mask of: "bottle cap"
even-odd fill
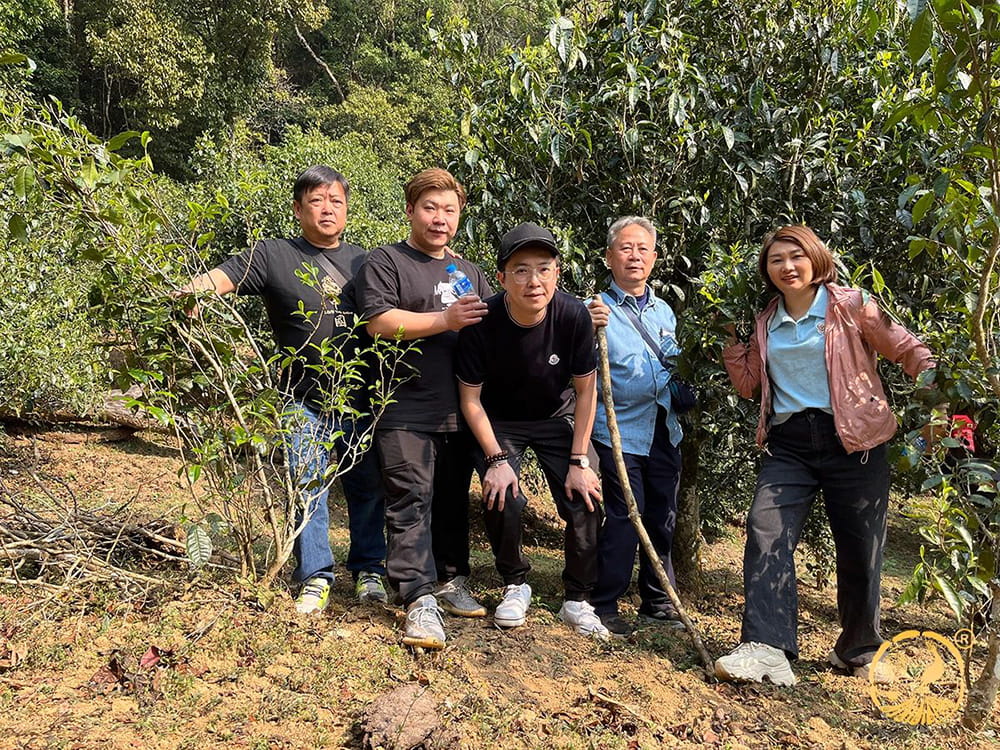
[[[456,266],[453,262],[447,266],[446,267],[446,272],[450,274],[456,271]]]

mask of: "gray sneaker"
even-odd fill
[[[370,571],[363,571],[358,576],[355,586],[355,592],[358,600],[362,602],[381,603],[387,603],[388,597],[381,576],[377,573]]]
[[[465,617],[482,617],[486,615],[486,609],[473,598],[467,586],[467,576],[456,576],[451,580],[441,585],[435,593],[439,601],[440,608],[453,615]]]
[[[494,615],[494,619],[497,626],[505,628],[519,627],[526,622],[526,613],[530,605],[532,590],[526,582],[522,584],[510,584],[505,587],[503,599],[496,609]]]
[[[405,633],[403,639],[404,644],[413,647],[420,647],[428,649],[442,649],[445,645],[446,639],[441,611],[433,594],[426,594],[409,605],[407,612]]]

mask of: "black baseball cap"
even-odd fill
[[[559,257],[559,251],[554,236],[550,231],[530,222],[526,222],[519,225],[510,230],[502,237],[497,257],[497,269],[503,271],[506,263],[513,254],[519,250],[529,246],[541,248],[550,251],[553,257]]]

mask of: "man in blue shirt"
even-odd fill
[[[608,231],[606,261],[613,279],[609,289],[590,303],[591,315],[596,327],[606,326],[614,404],[628,476],[642,520],[669,576],[674,581],[671,551],[676,515],[681,463],[679,447],[682,430],[671,405],[669,359],[681,353],[676,340],[676,316],[668,304],[658,298],[646,283],[657,258],[655,227],[646,218],[630,216],[617,220]],[[628,590],[639,538],[631,523],[613,456],[604,400],[598,402],[592,440],[599,457],[606,517],[598,545],[598,579],[591,598],[595,611],[613,636],[627,637],[633,627],[618,614],[618,599]],[[643,621],[680,626],[678,616],[644,552],[640,550],[639,587],[641,602],[638,613]],[[645,337],[636,327],[643,326]]]

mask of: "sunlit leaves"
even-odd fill
[[[934,26],[931,13],[925,9],[914,21],[910,31],[907,48],[910,59],[915,63],[921,59],[929,48],[933,35]]]

